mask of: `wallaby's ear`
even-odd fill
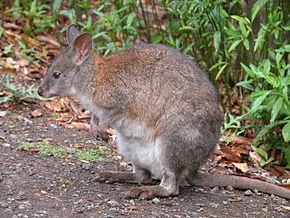
[[[80,35],[78,27],[76,24],[71,24],[67,27],[67,31],[66,33],[68,44],[70,45],[77,37],[78,36]]]
[[[78,65],[82,63],[89,55],[92,49],[92,39],[89,33],[83,33],[76,38],[73,44],[74,53],[74,57],[73,59],[74,63]]]

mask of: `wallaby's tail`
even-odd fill
[[[231,186],[238,189],[256,189],[261,192],[269,194],[271,194],[282,197],[286,199],[290,199],[290,190],[286,188],[281,187],[277,185],[262,181],[245,177],[240,176],[228,175],[221,174],[205,173],[198,173],[196,176],[191,178],[187,180],[191,185],[197,186],[220,187],[225,187],[230,185]]]

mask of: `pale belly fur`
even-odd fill
[[[147,128],[147,126],[143,123],[128,119],[124,117],[124,118],[119,120],[114,123],[110,123],[114,129],[118,132],[117,137],[118,152],[137,167],[145,169],[151,172],[151,173],[155,178],[160,179],[162,170],[161,156],[160,143],[160,139],[155,137],[153,131]],[[72,91],[84,107],[90,109],[101,121],[105,119],[106,115],[105,111],[95,105],[92,100],[80,95],[73,90]]]

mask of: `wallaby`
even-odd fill
[[[103,129],[110,125],[117,131],[118,152],[133,164],[133,172],[121,172],[107,171],[99,173],[97,177],[99,181],[140,183],[145,184],[151,183],[152,177],[161,180],[159,185],[140,186],[131,189],[126,193],[126,197],[133,198],[142,198],[165,197],[179,194],[179,187],[181,179],[185,178],[192,184],[200,186],[231,186],[244,189],[257,189],[263,192],[273,194],[290,199],[290,191],[272,184],[243,177],[213,174],[209,173],[198,173],[199,167],[206,162],[218,143],[223,115],[219,106],[218,98],[215,89],[205,74],[194,64],[182,54],[171,48],[164,45],[152,44],[141,44],[114,54],[106,58],[101,58],[94,54],[92,47],[92,37],[87,33],[80,34],[76,25],[71,24],[68,28],[67,33],[68,47],[64,48],[49,68],[37,92],[43,97],[64,96],[74,96],[100,120],[100,128]]]

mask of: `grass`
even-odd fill
[[[73,156],[73,157],[81,160],[94,161],[99,161],[103,160],[105,156],[109,153],[107,150],[84,149],[82,150],[73,150],[70,148],[62,146],[56,146],[51,144],[46,140],[42,140],[44,141],[36,142],[20,142],[20,146],[23,150],[28,151],[35,151],[40,153],[40,155],[45,156],[51,156],[57,158],[63,158],[69,155]]]

